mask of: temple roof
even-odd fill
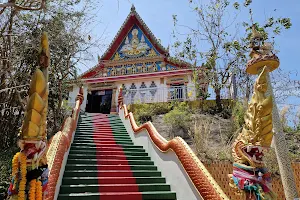
[[[156,49],[160,54],[168,55],[168,51],[161,45],[159,41],[154,35],[136,11],[134,5],[132,5],[131,10],[127,17],[122,25],[114,38],[108,48],[104,53],[101,58],[101,60],[107,60],[111,59],[113,55],[118,48],[123,39],[124,39],[133,26],[136,25],[140,28]]]
[[[82,74],[80,77],[85,79],[118,75],[123,67],[126,72],[129,71],[135,70],[134,73],[144,73],[138,63],[142,64],[147,70],[147,72],[189,69],[191,65],[183,61],[170,57],[168,50],[163,47],[136,11],[133,5],[129,14],[109,46],[99,60],[98,64]]]

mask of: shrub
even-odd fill
[[[171,135],[172,137],[177,136],[179,131],[183,131],[182,137],[185,137],[185,134],[187,134],[189,129],[191,125],[191,121],[192,117],[190,110],[187,104],[188,103],[183,102],[181,103],[176,103],[172,105],[173,109],[174,110],[172,110],[164,116],[164,122],[170,126]]]
[[[234,130],[237,130],[244,125],[244,116],[246,112],[246,109],[242,102],[238,101],[236,101],[234,105],[232,110],[232,114]]]
[[[152,116],[157,115],[164,114],[169,112],[171,108],[169,104],[167,103],[158,103],[148,104],[144,103],[146,104],[135,104],[131,106],[133,109],[134,116],[135,116],[137,121],[140,123],[144,123],[148,121],[152,121]]]
[[[10,183],[11,167],[11,161],[14,155],[18,150],[17,146],[15,144],[15,146],[10,148],[6,150],[1,150],[0,153],[0,199],[5,199],[6,194]]]

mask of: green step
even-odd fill
[[[119,151],[128,152],[145,152],[145,150],[143,149],[125,149],[121,150],[118,148],[107,148],[105,149],[101,149],[101,151],[114,151],[121,152]],[[78,148],[72,148],[72,145],[70,151],[79,152],[88,152],[86,153],[90,152],[88,153],[94,152],[94,153],[99,151],[99,150],[95,148],[91,148],[87,149],[87,148],[84,149],[80,148],[82,149]]]
[[[89,159],[96,159],[97,155],[85,154],[87,155],[81,154],[75,154],[71,153],[73,154],[69,154],[69,158],[77,159],[78,157],[78,159],[82,158]],[[126,155],[126,158],[129,160],[151,160],[149,156],[132,156]],[[118,155],[100,155],[104,157],[107,156],[115,156],[117,159]],[[118,156],[121,157],[123,156]]]
[[[100,184],[102,185],[96,184],[82,184],[80,185],[61,185],[60,189],[60,193],[62,194],[71,193],[93,192],[97,193],[98,191],[99,193],[99,187],[105,188],[106,187],[115,187],[120,188],[120,192],[124,186],[128,187],[133,186],[131,187],[136,187],[136,184],[126,184],[128,185],[120,184]],[[171,190],[170,185],[164,184],[139,184],[138,187],[140,192],[153,191],[169,191]]]
[[[97,131],[96,135],[99,134],[104,133],[102,134],[107,134],[122,135],[128,135],[128,132],[127,131],[119,130],[113,131],[112,133],[108,132],[105,130],[101,130]],[[81,129],[79,130],[77,129],[75,134],[88,134],[92,135],[94,134],[94,130],[90,129],[84,129],[86,130]]]
[[[97,169],[102,166],[105,167],[104,165],[90,164],[67,164],[65,168],[65,170],[93,170]],[[140,170],[138,171],[147,170],[157,170],[157,167],[153,165],[132,165],[130,166],[131,170]]]
[[[69,164],[97,164],[97,159],[68,159],[67,162]],[[146,160],[127,160],[128,164],[131,165],[154,165],[154,162],[149,160],[150,161]],[[116,163],[119,162],[119,163],[123,163],[124,160],[121,160],[109,159],[109,161],[112,161]]]
[[[74,140],[81,139],[85,139],[94,140],[95,137],[95,139],[102,138],[100,139],[104,139],[108,138],[106,139],[122,140],[128,140],[132,141],[129,135],[115,136],[117,135],[103,135],[105,134],[96,136],[94,135],[81,135],[77,134],[76,136],[75,134]]]
[[[117,150],[113,151],[112,149],[108,150],[103,151],[105,150],[101,151],[103,152],[111,151],[114,152],[123,152],[127,155],[135,155],[139,154],[144,153],[148,155],[148,153],[146,153],[144,149],[132,150],[127,150],[125,149],[121,150]],[[92,153],[96,154],[94,153],[99,152],[95,149],[91,150],[86,150],[74,149],[71,151],[69,152],[76,153]]]
[[[63,177],[62,181],[62,185],[80,184],[98,184],[98,177]],[[141,184],[158,183],[166,183],[166,179],[163,177],[136,177],[135,180],[137,184]],[[119,179],[126,180],[127,177],[119,177]]]
[[[108,174],[115,173],[117,174],[118,172],[123,173],[121,172],[128,173],[132,172],[134,177],[159,177],[161,176],[161,172],[157,171],[148,171],[142,170],[144,171],[130,170],[102,170],[104,171],[96,170],[69,170],[71,171],[66,171],[64,172],[64,176],[69,177],[73,176],[78,177],[85,176],[94,177],[98,177],[98,173],[106,173]],[[110,176],[104,176],[107,177],[112,177]]]
[[[82,141],[75,141],[71,144],[74,145],[78,146],[80,145],[87,146],[85,145],[90,146],[97,146],[98,143],[98,146],[114,145],[116,144],[120,146],[134,146],[134,143],[129,141],[115,141],[115,144],[111,142],[113,141],[98,140],[95,140],[95,142],[88,141],[84,141],[80,140]]]
[[[88,146],[84,145],[80,145],[72,144],[71,146],[71,150],[74,149],[97,149],[96,145],[92,146],[93,145]],[[130,145],[125,145],[119,144],[118,146],[122,147],[124,149],[143,149],[143,147],[142,146]],[[116,147],[115,145],[107,144],[101,144],[101,146],[99,145],[98,149],[99,147],[101,150],[101,147],[105,148],[107,148],[112,147],[110,148]]]
[[[154,200],[152,199],[161,200],[175,200],[176,198],[176,193],[171,191],[155,191],[153,192],[131,192],[124,193],[126,192],[114,193],[116,192],[110,193],[101,193],[103,194],[97,193],[79,193],[63,194],[59,194],[58,196],[58,200],[80,200],[84,199],[93,200],[97,200],[101,199],[101,196],[105,196],[108,197],[113,195],[114,198],[116,194],[117,195],[121,196],[118,198],[122,199],[122,196],[127,196],[132,195],[132,196],[136,195],[138,196],[142,195],[142,199],[145,200]]]

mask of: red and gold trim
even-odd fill
[[[73,110],[71,117],[66,118],[60,131],[53,136],[50,140],[47,154],[48,166],[49,170],[48,189],[48,196],[44,199],[49,200],[53,200],[55,196],[57,182],[59,179],[61,169],[63,162],[64,157],[70,146],[72,140],[73,134],[76,128],[77,122],[79,115],[80,107],[83,101],[83,90],[81,87],[76,99],[76,104]]]

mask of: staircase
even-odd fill
[[[99,200],[163,200],[176,199],[176,193],[171,190],[170,185],[166,185],[166,180],[161,174],[142,146],[134,145],[118,115],[110,115],[86,113],[80,115],[73,143],[72,143],[64,173],[64,174],[58,197],[59,200],[66,200],[70,199],[75,200],[91,200],[95,199]]]

